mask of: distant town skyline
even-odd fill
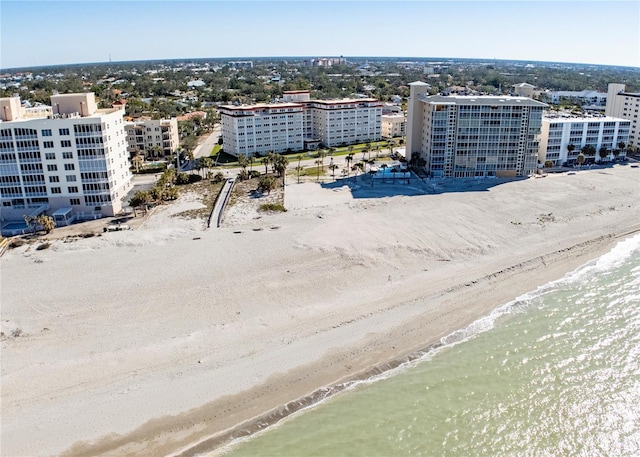
[[[282,56],[287,57],[312,56],[429,57],[543,61],[640,67],[640,2],[632,0],[612,1],[368,1],[174,1],[139,0],[115,2],[2,0],[2,14],[0,18],[0,69],[98,62],[173,59]]]

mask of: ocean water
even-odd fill
[[[445,345],[416,361],[371,380],[361,382],[317,405],[294,415],[261,433],[227,447],[222,454],[234,457],[295,456],[640,456],[640,235],[619,243],[611,252],[558,280],[503,306],[464,330],[445,338]]]

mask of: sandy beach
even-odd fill
[[[95,456],[196,455],[214,450],[235,437],[259,430],[327,392],[327,388],[396,366],[505,303],[552,280],[605,253],[620,240],[640,230],[640,170],[627,165],[509,182],[486,180],[464,186],[437,182],[385,185],[364,180],[352,189],[342,183],[297,183],[289,178],[285,193],[286,213],[264,215],[243,207],[230,208],[221,228],[204,230],[202,221],[171,217],[198,204],[192,197],[158,208],[139,229],[69,242],[55,241],[49,249],[37,251],[34,244],[10,250],[0,259],[1,343],[1,456]]]

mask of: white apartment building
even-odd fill
[[[388,138],[401,137],[406,135],[406,119],[404,114],[397,113],[399,114],[389,114],[381,116],[381,133],[383,138]]]
[[[298,103],[279,103],[277,104],[262,104],[233,106],[229,105],[220,107],[219,111],[221,115],[223,144],[224,151],[233,155],[248,155],[254,153],[264,155],[269,151],[280,153],[288,151],[298,151],[303,149],[303,124],[304,106]]]
[[[284,93],[284,103],[261,104],[236,106],[228,105],[220,107],[224,151],[233,155],[255,153],[263,154],[268,151],[279,152],[303,150],[305,143],[321,142],[325,147],[331,147],[359,143],[377,141],[381,139],[381,115],[382,105],[377,99],[310,100],[309,91],[289,91]]]
[[[585,117],[568,115],[548,114],[542,118],[542,135],[539,156],[540,163],[544,163],[548,160],[553,162],[556,167],[565,164],[570,166],[574,164],[583,147],[587,145],[593,146],[596,152],[594,161],[601,161],[599,154],[602,147],[606,147],[610,154],[603,160],[609,160],[615,157],[614,150],[620,157],[624,157],[625,151],[620,150],[619,146],[621,142],[628,145],[631,121],[623,119],[610,117]],[[571,151],[567,150],[569,145],[573,146]]]
[[[427,96],[428,85],[420,82],[410,83],[410,97],[408,107],[407,160],[411,160],[416,155],[425,161],[425,169],[432,177],[452,177],[459,178],[482,177],[522,177],[534,174],[537,164],[543,107],[547,104],[523,97],[489,96]]]
[[[638,119],[640,108],[640,93],[625,92],[626,85],[622,84],[615,84],[613,83],[608,85],[608,95],[605,113],[608,116],[625,119],[631,122],[629,137],[627,145],[637,149],[640,148],[640,125]]]
[[[125,128],[128,154],[132,157],[139,153],[144,155],[146,159],[150,159],[162,157],[173,154],[179,148],[179,141],[178,124],[176,118],[169,119],[148,119],[125,123]]]
[[[24,215],[36,215],[45,213],[54,217],[59,226],[74,220],[117,215],[122,210],[122,200],[131,188],[131,181],[122,109],[97,109],[94,93],[77,93],[51,96],[51,107],[21,108],[19,97],[0,98],[0,198],[2,226],[8,221],[22,221]]]
[[[513,85],[515,95],[520,96],[531,98],[533,97],[534,93],[535,86],[527,83],[521,83]]]
[[[582,91],[557,91],[547,92],[543,94],[544,99],[553,104],[559,104],[564,101],[570,103],[581,106],[587,109],[605,109],[608,93],[599,92],[592,90],[584,90]]]

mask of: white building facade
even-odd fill
[[[382,105],[377,99],[310,100],[309,91],[292,91],[284,93],[284,103],[261,104],[236,106],[228,105],[220,107],[224,151],[233,155],[257,153],[263,155],[270,150],[277,153],[303,150],[305,142],[320,142],[326,147],[332,147],[367,142],[377,141],[381,139],[381,117]]]
[[[223,106],[218,109],[221,115],[223,144],[224,151],[235,156],[255,154],[265,155],[269,151],[279,153],[289,151],[298,151],[303,149],[303,124],[304,106],[297,103],[280,103],[278,104],[264,104],[233,106]]]
[[[547,160],[553,162],[554,166],[569,165],[574,165],[578,156],[585,145],[592,145],[595,151],[594,161],[610,160],[616,157],[624,157],[627,152],[619,147],[620,143],[628,144],[631,122],[624,119],[609,117],[589,117],[549,115],[542,118],[542,135],[540,146],[539,161],[544,164]],[[604,158],[600,158],[600,152],[603,147],[610,153]]]
[[[406,135],[406,119],[404,114],[390,114],[386,115],[382,115],[381,120],[381,129],[382,137],[387,138],[401,137]]]
[[[130,156],[138,154],[142,154],[148,159],[158,158],[171,155],[179,148],[179,137],[177,119],[172,117],[171,119],[157,119],[159,120],[148,119],[132,122],[125,123],[125,128],[127,144],[127,149]]]
[[[0,99],[0,201],[3,221],[21,221],[24,215],[54,214],[60,209],[65,216],[64,223],[76,219],[88,219],[119,214],[122,209],[122,200],[132,187],[122,109],[97,109],[94,93],[55,95],[51,97],[51,108],[45,111],[41,108],[36,112],[20,108],[20,101],[18,97]]]
[[[411,95],[408,107],[407,160],[411,161],[416,156],[424,161],[427,173],[433,177],[469,178],[474,177],[526,177],[536,172],[543,109],[546,104],[524,97],[467,96],[426,96],[424,83],[411,83]]]
[[[605,113],[608,116],[625,119],[631,121],[629,137],[627,145],[636,149],[640,148],[640,125],[638,121],[638,117],[640,109],[640,93],[625,92],[626,85],[622,84],[615,84],[613,83],[608,85],[608,95]]]

